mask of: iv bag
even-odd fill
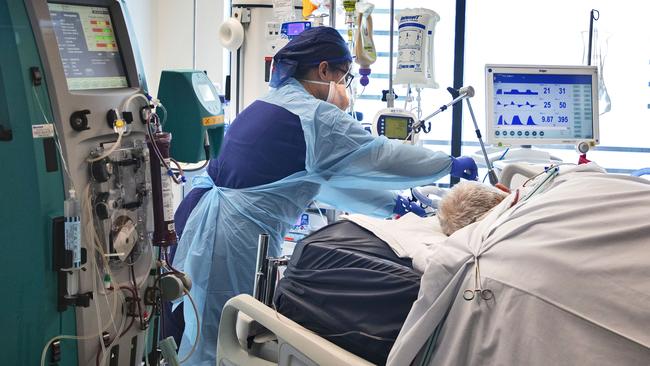
[[[419,8],[415,9],[405,9],[396,15],[396,20],[398,23],[398,56],[394,84],[411,84],[418,87],[429,88],[439,88],[435,80],[434,57],[434,38],[435,26],[440,19],[439,15],[435,12],[428,9]]]
[[[370,65],[374,63],[377,57],[374,42],[372,36],[373,32],[372,19],[371,14],[374,8],[373,4],[361,1],[356,4],[356,29],[354,46],[355,62],[360,65],[359,73],[361,76],[360,84],[367,87],[369,81],[368,75],[371,73]]]
[[[590,65],[597,66],[598,70],[598,91],[599,113],[601,115],[610,111],[611,109],[611,100],[604,81],[604,64],[607,53],[609,35],[605,33],[600,32],[595,28],[593,32],[592,45],[591,61]],[[583,64],[588,64],[589,38],[589,31],[583,31],[582,36],[584,45],[583,52]]]

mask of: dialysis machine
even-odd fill
[[[176,242],[170,186],[183,179],[173,168],[169,151],[172,136],[161,129],[162,124],[157,112],[161,102],[148,95],[124,0],[0,0],[0,157],[5,178],[0,184],[0,208],[2,255],[0,261],[0,277],[4,279],[7,295],[3,302],[0,323],[4,328],[0,341],[4,365],[138,365],[157,338],[157,322],[161,293],[159,282],[167,266],[164,260],[165,247]],[[220,104],[202,97],[199,88],[195,92],[203,107],[196,115],[209,121],[210,128],[215,128],[223,114]],[[221,141],[217,133],[211,132],[217,145]],[[178,123],[192,123],[193,115]],[[206,131],[199,128],[200,141]]]

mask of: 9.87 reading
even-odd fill
[[[544,123],[549,123],[553,122],[554,117],[552,116],[542,116],[541,121]],[[568,121],[568,116],[558,116],[557,122],[560,123],[567,123]]]

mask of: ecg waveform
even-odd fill
[[[510,123],[505,119],[503,115],[500,115],[498,119],[497,125],[524,125],[521,120],[519,116],[520,115],[514,115],[511,120]],[[525,125],[533,126],[537,125],[533,119],[531,115],[527,117]]]
[[[499,95],[503,94],[504,95],[539,95],[539,93],[531,90],[529,89],[524,90],[526,91],[521,91],[517,89],[512,89],[508,91],[504,91],[501,89],[497,89],[496,94]]]
[[[509,103],[505,103],[503,104],[499,101],[497,101],[497,105],[500,106],[505,107],[503,108],[510,106],[517,106],[518,108],[525,107],[529,107],[533,108],[538,104],[532,104],[527,101],[526,100],[525,104],[516,103],[513,101],[512,101]]]

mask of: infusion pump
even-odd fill
[[[390,139],[408,141],[413,144],[417,142],[418,138],[418,134],[414,130],[417,119],[415,115],[405,110],[397,108],[386,108],[377,112],[371,126],[371,133],[376,136],[385,136]]]

